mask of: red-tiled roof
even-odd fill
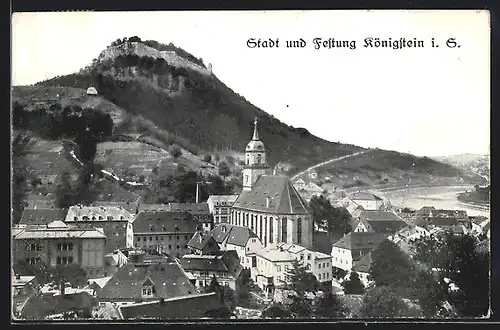
[[[33,224],[45,224],[49,223],[53,221],[64,221],[66,216],[66,211],[59,209],[55,209],[49,208],[51,209],[33,208],[26,208],[23,212],[22,217],[19,224],[26,224],[24,225]]]
[[[86,308],[91,308],[97,305],[97,300],[86,292],[85,292],[53,296],[46,296],[42,297],[32,296],[27,302],[21,312],[21,317],[25,319],[30,319],[41,320],[50,315],[58,314],[73,311],[82,310]]]
[[[210,231],[210,235],[214,238],[216,242],[220,244],[227,238],[227,244],[231,244],[239,246],[244,247],[246,246],[249,239],[257,236],[252,230],[246,227],[233,225],[229,224],[220,224]]]
[[[233,208],[278,214],[306,214],[310,213],[307,203],[302,199],[291,183],[288,177],[273,175],[261,175],[257,180],[250,191],[243,191],[235,202]],[[270,202],[267,208],[267,200],[268,196]]]
[[[332,245],[335,247],[352,250],[360,250],[373,249],[377,247],[382,241],[388,237],[387,233],[367,232],[351,232]]]
[[[207,234],[203,234],[199,232],[197,232],[191,239],[188,243],[188,246],[195,249],[200,250],[202,250],[210,243],[218,247],[217,243],[211,235]]]
[[[197,231],[199,224],[194,218],[192,214],[188,212],[176,212],[162,211],[158,212],[150,211],[141,211],[136,216],[133,225],[134,233],[168,232],[190,233],[194,234]]]

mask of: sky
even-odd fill
[[[489,15],[486,11],[325,11],[244,11],[138,12],[73,12],[14,13],[12,20],[12,85],[27,85],[59,75],[73,73],[89,64],[113,41],[119,38],[137,36],[144,40],[155,40],[161,43],[172,43],[212,65],[213,73],[228,86],[253,104],[289,125],[306,128],[314,135],[330,141],[411,153],[420,156],[444,156],[464,153],[489,154],[490,118],[490,38]],[[391,48],[364,48],[364,40],[369,37],[384,40],[415,39],[424,41],[424,47],[395,49]],[[313,38],[356,41],[356,48],[315,48]],[[247,42],[250,38],[266,40],[279,38],[279,48],[249,48]],[[307,43],[304,48],[286,48],[286,41],[302,39]],[[450,38],[455,38],[460,47],[449,48],[444,43]],[[431,48],[431,37],[439,46]]]

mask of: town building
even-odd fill
[[[73,317],[86,318],[90,318],[91,316],[92,310],[98,303],[95,297],[86,292],[76,292],[78,293],[39,296],[35,295],[30,297],[19,313],[21,319],[32,320],[41,320],[64,319],[66,315],[73,315]]]
[[[115,275],[109,280],[98,294],[99,304],[104,304],[110,302],[120,305],[130,304],[149,301],[157,301],[161,299],[167,299],[197,294],[197,290],[191,283],[185,272],[175,260],[171,257],[159,255],[157,256],[151,256],[139,251],[130,252],[129,262],[121,267]]]
[[[167,204],[139,204],[138,213],[144,211],[148,211],[179,212],[188,212],[192,214],[194,218],[201,224],[204,231],[208,231],[212,229],[214,221],[211,213],[209,209],[208,203],[169,203]]]
[[[134,215],[138,213],[139,204],[136,202],[121,202],[101,201],[95,201],[94,203],[93,201],[93,206],[114,207],[120,207],[124,209],[130,213],[130,214]]]
[[[98,94],[98,93],[95,87],[91,86],[87,88],[86,93],[87,95],[92,96],[97,96]]]
[[[325,190],[316,184],[313,182],[309,182],[301,187],[299,190],[295,184],[294,185],[294,186],[300,194],[302,198],[308,202],[315,196],[321,196]]]
[[[118,307],[120,311],[121,319],[130,319],[134,320],[147,319],[163,320],[182,319],[196,319],[211,316],[211,312],[215,311],[222,306],[220,299],[215,292],[211,292],[159,300],[149,302],[137,303],[126,305],[122,305]]]
[[[368,211],[371,210],[378,210],[382,207],[383,203],[383,199],[379,197],[374,194],[367,192],[360,191],[352,194],[349,197],[353,202],[363,207],[363,209]]]
[[[255,233],[246,227],[238,226],[227,224],[220,224],[213,229],[210,233],[219,246],[221,250],[234,250],[237,252],[241,265],[245,268],[250,269],[252,266],[252,260],[248,255],[262,248],[263,244]]]
[[[243,269],[243,268],[240,264],[238,256],[235,251],[223,251],[218,255],[200,255],[194,254],[184,255],[181,260],[181,266],[191,278],[198,289],[203,289],[210,285],[210,283],[215,276],[219,284],[223,286],[227,285],[234,290],[236,289],[236,281],[239,277]]]
[[[66,212],[62,209],[50,208],[25,208],[22,214],[21,219],[19,223],[19,227],[23,227],[29,225],[40,225],[47,224],[54,221],[64,221],[66,216]]]
[[[214,221],[215,226],[221,223],[229,223],[230,219],[230,212],[233,205],[238,196],[239,195],[210,195],[207,201],[210,213],[213,215]]]
[[[371,251],[367,253],[366,253],[361,259],[356,262],[353,269],[355,270],[358,275],[360,280],[365,287],[369,286],[373,281],[370,276],[370,269],[372,261],[371,252]]]
[[[245,152],[245,163],[243,171],[243,190],[234,203],[231,212],[230,224],[247,227],[251,229],[259,238],[264,246],[280,243],[298,244],[310,248],[313,244],[312,240],[313,226],[312,213],[306,203],[293,186],[288,177],[277,175],[270,175],[270,170],[266,160],[266,153],[264,145],[259,137],[256,118],[252,140],[247,144]]]
[[[218,254],[221,250],[219,246],[215,240],[210,234],[206,234],[202,232],[197,232],[191,239],[188,243],[189,254],[206,255],[214,255]]]
[[[365,255],[379,246],[379,244],[390,235],[386,233],[372,232],[351,232],[333,244],[331,254],[332,266],[350,272],[358,261]]]
[[[13,309],[15,312],[19,312],[26,301],[32,296],[38,294],[39,290],[39,286],[36,280],[36,276],[22,276],[13,272],[12,285],[12,289]]]
[[[188,253],[188,243],[196,232],[202,228],[199,223],[190,212],[182,211],[161,211],[157,212],[153,211],[142,211],[137,214],[133,223],[134,241],[135,248],[148,249],[153,249],[163,253],[167,253],[179,258]]]
[[[90,225],[95,227],[102,228],[107,238],[105,249],[106,254],[121,248],[132,247],[133,245],[133,229],[132,224],[134,217],[131,213],[121,207],[113,206],[92,206],[74,205],[69,208],[67,213],[65,222],[72,224]]]
[[[255,252],[252,256],[255,260],[251,269],[251,276],[254,282],[268,295],[272,295],[275,289],[282,287],[288,282],[287,277],[293,266],[293,262],[296,260],[315,276],[318,282],[330,284],[333,278],[332,276],[331,257],[324,253],[312,251],[301,246],[287,244],[281,243],[276,246],[263,248]]]
[[[358,219],[355,219],[352,227],[354,232],[374,232],[395,234],[396,233],[407,226],[406,222],[401,218],[392,212],[386,211],[361,211],[359,215]]]
[[[101,230],[88,228],[84,229],[74,226],[69,225],[60,221],[55,221],[46,225],[28,226],[20,231],[18,231],[13,240],[14,250],[14,261],[24,261],[31,264],[38,262],[42,262],[49,266],[54,266],[62,264],[77,264],[81,266],[88,276],[92,276],[99,277],[106,276],[104,269],[104,261],[106,236]]]

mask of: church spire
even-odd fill
[[[255,117],[254,124],[254,131],[252,140],[256,141],[259,140],[259,136],[257,127],[258,121],[257,117]]]

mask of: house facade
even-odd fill
[[[77,205],[69,207],[66,217],[65,223],[87,225],[102,228],[107,238],[106,240],[105,253],[111,253],[117,249],[129,247],[133,247],[133,228],[132,223],[135,217],[131,213],[121,207],[115,206],[88,206]]]
[[[333,244],[331,254],[332,266],[350,272],[358,261],[369,252],[378,247],[381,242],[389,236],[390,234],[374,232],[351,232],[338,241]]]
[[[249,255],[263,247],[262,243],[256,234],[246,227],[238,226],[227,224],[220,224],[213,229],[210,233],[219,246],[221,250],[231,251],[232,250],[236,251],[241,264],[244,268],[249,269],[252,267],[252,259]]]
[[[353,202],[363,207],[364,210],[379,210],[383,204],[383,199],[371,193],[365,192],[356,192],[352,194],[349,197]]]
[[[215,226],[221,223],[229,223],[230,219],[230,212],[233,205],[238,196],[239,195],[212,195],[208,198],[207,202],[209,210],[213,217]]]
[[[181,265],[184,270],[185,271],[192,276],[193,282],[198,289],[203,289],[210,285],[210,283],[215,276],[219,284],[223,286],[227,285],[234,290],[236,289],[236,282],[243,269],[239,262],[237,254],[233,251],[225,251],[221,254],[217,255],[200,255],[194,254],[184,255],[181,260]]]
[[[219,246],[215,240],[210,234],[206,234],[200,231],[195,234],[188,243],[189,254],[206,255],[213,255],[218,254],[221,250]]]
[[[14,261],[18,261],[22,260],[31,264],[42,261],[49,266],[54,266],[64,264],[77,264],[81,266],[88,276],[100,277],[106,276],[104,268],[105,245],[106,237],[102,231],[95,229],[84,229],[74,226],[69,225],[59,221],[55,221],[50,224],[23,228],[14,238]]]
[[[201,229],[201,226],[191,213],[186,211],[177,211],[173,212],[167,211],[142,211],[137,214],[133,223],[134,237],[134,244],[135,248],[152,249],[161,252],[167,253],[178,258],[182,257],[185,254],[189,253],[188,243],[196,232]]]

